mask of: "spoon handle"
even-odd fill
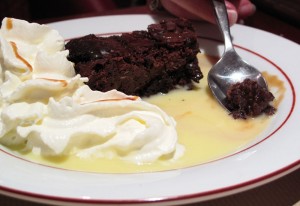
[[[233,45],[231,39],[229,23],[226,6],[225,5],[224,0],[212,0],[216,17],[217,22],[219,27],[222,32],[224,40],[225,50],[225,52],[230,50],[234,50],[233,47]]]

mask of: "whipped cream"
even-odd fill
[[[129,96],[115,90],[107,92],[92,91],[89,87],[84,84],[88,79],[75,74],[73,63],[67,60],[68,51],[64,49],[64,40],[58,32],[46,26],[10,18],[4,18],[0,32],[0,74],[1,78],[0,87],[0,143],[4,145],[21,145],[25,149],[41,155],[75,155],[81,158],[95,157],[100,158],[112,158],[116,157],[131,161],[139,164],[152,162],[161,158],[173,160],[181,156],[185,148],[177,143],[176,123],[173,119],[155,105],[150,104],[135,96]]]

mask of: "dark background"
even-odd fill
[[[7,17],[5,16],[24,19],[30,21],[37,21],[41,19],[48,19],[72,16],[80,14],[86,14],[95,12],[100,13],[109,10],[125,8],[144,5],[146,4],[146,0],[44,0],[40,1],[34,0],[19,0],[15,1],[9,0],[0,0],[0,18]],[[258,9],[289,23],[297,27],[300,27],[300,0],[251,0],[256,5]]]
[[[127,9],[129,14],[135,8],[145,7],[146,3],[146,0],[38,0],[0,0],[0,21],[5,17],[11,17],[18,18],[33,22],[45,23],[67,19],[91,16],[103,15],[108,13],[112,14],[112,11]],[[300,42],[300,0],[251,0],[256,5],[257,9],[256,13],[252,16],[248,18],[243,22],[245,25],[271,32],[291,40],[299,44]],[[140,11],[145,12],[145,10],[141,10]]]

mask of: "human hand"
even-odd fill
[[[166,10],[170,13],[176,16],[194,20],[202,20],[210,22],[215,24],[214,10],[213,12],[212,4],[210,0],[161,0],[161,4],[164,8]],[[256,9],[254,5],[248,0],[225,0],[225,2],[227,9],[230,26],[234,24],[238,21],[246,18],[254,13]]]

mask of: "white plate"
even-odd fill
[[[163,205],[170,204],[180,204],[206,200],[242,191],[269,182],[300,167],[300,145],[299,130],[300,110],[299,103],[300,83],[299,79],[300,73],[300,48],[298,44],[266,32],[235,24],[232,28],[233,39],[239,54],[255,66],[276,75],[285,82],[286,91],[285,96],[271,125],[264,134],[245,150],[222,159],[208,163],[184,169],[162,172],[135,174],[100,174],[71,171],[53,168],[32,163],[16,157],[4,149],[0,149],[0,193],[20,198],[47,203],[52,203],[69,205],[98,204],[159,204]],[[129,32],[133,30],[146,29],[147,25],[157,21],[149,15],[126,15],[122,16],[113,16],[79,19],[49,24],[52,28],[56,29],[67,39],[94,33],[99,34]],[[219,32],[214,26],[207,24],[200,24],[195,27],[199,29],[201,50],[210,54],[221,55],[222,49],[220,41],[215,40],[221,37],[214,35]]]

